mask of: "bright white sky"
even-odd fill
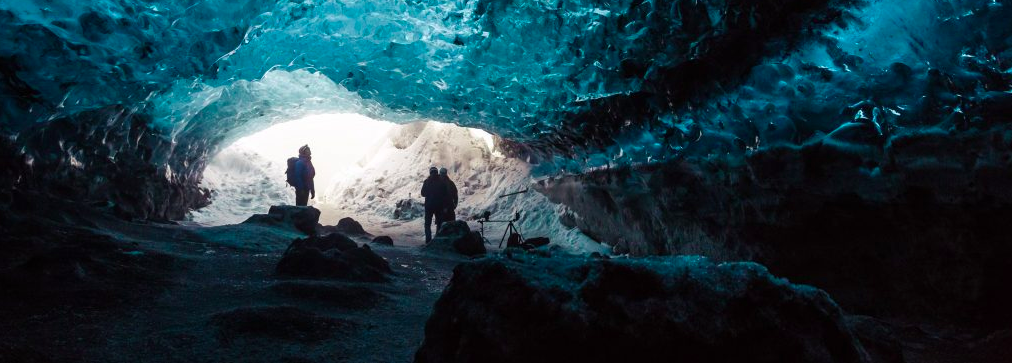
[[[298,156],[298,149],[303,145],[309,145],[312,151],[313,162],[317,172],[316,181],[318,192],[322,192],[335,178],[341,179],[344,174],[356,169],[355,163],[362,159],[375,143],[380,142],[394,125],[390,122],[375,120],[359,114],[325,114],[311,116],[298,120],[278,124],[257,133],[238,140],[231,147],[254,151],[284,169],[288,158]]]

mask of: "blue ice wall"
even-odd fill
[[[872,153],[895,135],[922,129],[960,129],[1003,122],[1009,117],[1010,4],[1002,0],[907,1],[899,0],[703,0],[542,1],[538,0],[417,1],[311,1],[114,0],[88,1],[0,1],[0,128],[27,157],[63,171],[70,165],[117,162],[114,155],[136,154],[170,180],[193,184],[209,155],[234,138],[278,122],[317,112],[357,112],[397,122],[429,118],[483,128],[515,142],[515,151],[542,163],[542,173],[624,164],[643,164],[697,155],[747,152],[772,145],[801,145],[817,139]],[[119,142],[130,138],[107,135],[145,134],[155,143]],[[45,125],[57,120],[70,126],[52,129]]]
[[[832,2],[781,1],[762,6],[746,1],[615,1],[611,2],[547,1],[165,1],[157,2],[118,0],[83,3],[36,1],[5,2],[1,5],[3,41],[0,50],[15,86],[4,91],[18,96],[24,107],[8,107],[5,124],[27,122],[114,104],[157,108],[156,124],[164,129],[186,130],[199,112],[209,112],[228,119],[232,106],[218,112],[217,94],[243,88],[272,72],[306,71],[318,73],[361,98],[378,102],[361,112],[386,114],[392,118],[430,117],[484,128],[523,142],[559,127],[563,111],[582,107],[581,102],[640,91],[652,72],[684,62],[705,51],[697,46],[726,33],[764,27],[781,19],[777,13],[784,4],[799,14],[816,13]],[[271,122],[290,116],[271,117],[271,111],[303,104],[304,93],[277,95],[288,100],[276,108],[276,102],[251,95],[234,106],[247,109],[260,108]],[[322,99],[334,98],[323,89],[316,93]],[[756,39],[771,42],[779,33]],[[227,124],[214,129],[231,131]]]
[[[601,111],[575,117],[573,121],[605,120],[616,124],[632,113],[647,121],[626,126],[603,153],[585,153],[591,166],[645,163],[655,160],[734,153],[742,154],[773,146],[797,146],[823,142],[857,153],[882,155],[884,147],[895,137],[924,132],[963,133],[990,129],[1012,120],[1012,21],[1012,8],[1001,1],[928,1],[920,2],[882,0],[869,2],[841,17],[845,20],[821,30],[781,55],[767,57],[750,69],[739,84],[722,88],[681,107],[657,106],[657,96],[646,102],[619,95]],[[667,92],[677,92],[678,81],[661,86]],[[574,169],[586,167],[585,163],[573,165]]]

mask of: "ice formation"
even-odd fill
[[[430,119],[481,128],[518,144],[537,163],[536,174],[655,162],[708,153],[737,152],[783,143],[797,144],[826,133],[839,140],[864,133],[863,123],[885,140],[908,129],[962,127],[1006,114],[1008,101],[1009,8],[1003,1],[973,0],[927,2],[842,0],[749,2],[737,0],[580,2],[502,1],[292,1],[288,2],[160,1],[111,0],[92,3],[22,1],[0,3],[0,59],[3,130],[27,156],[54,168],[46,182],[67,183],[69,166],[102,164],[119,153],[150,153],[142,161],[151,164],[152,206],[122,206],[126,213],[178,217],[180,207],[200,205],[195,186],[209,157],[234,140],[277,123],[319,113],[352,112],[397,123]],[[93,155],[76,135],[42,131],[47,123],[65,120],[111,151]],[[143,145],[101,136],[128,128],[151,137]],[[114,169],[87,184],[95,190],[117,176]],[[33,137],[46,146],[28,145]]]

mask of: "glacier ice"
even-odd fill
[[[697,155],[744,152],[779,144],[797,145],[824,137],[845,147],[874,150],[895,135],[922,128],[963,129],[1007,120],[1010,107],[1010,6],[998,0],[958,0],[910,3],[902,0],[782,0],[758,2],[739,0],[606,1],[477,0],[283,1],[109,0],[81,2],[32,0],[0,2],[0,130],[25,157],[52,165],[53,175],[70,175],[69,169],[118,161],[106,154],[140,152],[161,186],[151,192],[167,197],[152,204],[198,204],[194,188],[209,157],[234,140],[277,123],[319,113],[352,112],[399,123],[431,119],[484,129],[516,144],[540,174],[651,163]],[[83,152],[75,134],[101,135],[123,131],[124,117],[153,144],[140,146],[120,138],[95,138],[109,153]],[[100,189],[117,175],[99,172],[88,188]],[[73,125],[74,131],[49,131],[57,120]],[[65,178],[51,177],[55,184],[74,184]],[[29,146],[67,143],[78,147]]]

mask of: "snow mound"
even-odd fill
[[[202,186],[212,191],[212,203],[207,207],[192,211],[189,216],[189,220],[207,225],[235,224],[244,221],[251,215],[267,211],[270,206],[291,204],[293,200],[292,193],[285,183],[284,171],[285,167],[284,161],[274,162],[265,159],[254,150],[245,148],[228,148],[215,157],[205,170]]]

